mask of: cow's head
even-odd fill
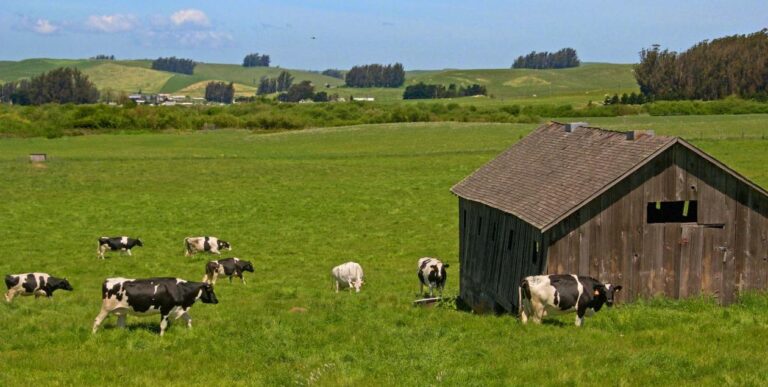
[[[50,277],[48,281],[49,285],[52,290],[60,289],[68,291],[73,291],[73,288],[66,278],[62,279],[53,277]]]
[[[359,278],[352,283],[352,284],[356,292],[359,293],[361,288],[364,283],[364,282],[362,278]]]
[[[199,298],[203,303],[216,304],[219,302],[214,292],[213,287],[211,284],[206,283],[201,289],[200,293]]]
[[[622,287],[621,285],[616,286],[609,283],[604,284],[599,284],[595,285],[594,290],[594,300],[600,304],[595,310],[599,310],[600,305],[601,307],[604,302],[608,307],[612,307],[615,299],[615,294],[621,291]]]
[[[229,243],[225,241],[219,240],[217,241],[218,249],[221,250],[226,250],[231,251],[232,249],[230,243]]]
[[[137,238],[135,242],[135,246],[143,247],[143,244],[141,240]]]
[[[430,279],[431,279],[433,275],[435,279],[439,281],[447,277],[446,271],[445,269],[449,267],[449,264],[446,264],[441,262],[434,264],[430,265]]]
[[[254,268],[251,262],[249,261],[245,261],[241,260],[240,263],[240,270],[243,271],[254,272]]]

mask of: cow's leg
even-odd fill
[[[536,300],[531,300],[532,314],[532,318],[534,323],[539,324],[541,324],[543,316],[545,311],[545,307],[540,301]]]
[[[12,301],[19,292],[18,289],[13,288],[15,289],[10,289],[6,292],[5,297],[6,301],[9,303],[13,302]]]
[[[581,327],[583,324],[584,320],[584,316],[586,312],[586,308],[580,308],[578,309],[577,310],[577,314],[575,320],[575,325]]]
[[[102,309],[96,317],[92,328],[92,333],[95,334],[103,321],[109,315],[109,311],[106,309],[102,308]]]
[[[339,283],[339,281],[337,280],[333,281],[335,282],[335,292],[338,293],[340,288]]]
[[[123,329],[127,328],[126,327],[126,323],[127,315],[123,313],[117,316],[117,327]]]
[[[424,285],[421,281],[420,284],[419,296],[423,296],[424,295],[423,288]]]
[[[180,310],[176,315],[175,319],[177,319],[182,318],[186,323],[186,325],[188,329],[192,327],[192,319],[190,315],[185,311],[184,310]]]
[[[167,328],[169,323],[168,318],[169,317],[168,314],[163,314],[162,316],[161,314],[160,331],[160,336],[162,337],[164,334]]]
[[[132,256],[131,249],[126,249],[126,252],[128,256]]]
[[[228,277],[230,285],[232,282],[232,277],[234,276],[230,275]]]
[[[212,285],[215,285],[216,283],[216,281],[218,277],[218,271],[215,271],[212,275]]]
[[[244,286],[246,283],[246,279],[245,281],[244,276],[241,272],[239,275],[239,276],[241,280],[241,282]]]

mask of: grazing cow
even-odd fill
[[[169,322],[169,317],[176,319],[183,318],[190,329],[192,320],[188,312],[198,298],[204,303],[216,304],[218,301],[211,285],[206,283],[198,282],[190,282],[177,278],[157,278],[141,279],[107,278],[102,285],[102,309],[95,319],[92,332],[96,333],[100,325],[109,314],[114,314],[118,316],[117,326],[124,328],[127,314],[140,315],[161,314],[160,335],[164,334]]]
[[[205,269],[206,273],[203,279],[203,282],[210,283],[214,285],[219,275],[223,275],[229,277],[230,284],[232,281],[232,277],[233,275],[240,278],[242,283],[245,284],[246,282],[242,273],[246,271],[254,273],[254,269],[251,262],[239,259],[240,258],[232,257],[208,262]]]
[[[433,297],[433,289],[437,288],[441,297],[445,284],[447,278],[447,274],[445,269],[449,267],[449,264],[444,264],[438,258],[424,257],[418,260],[418,277],[420,281],[420,294],[423,294],[423,287],[428,285],[429,292],[429,296]]]
[[[363,279],[364,275],[362,267],[357,262],[348,262],[332,268],[331,275],[337,294],[340,288],[347,288],[351,291],[353,287],[356,292],[360,292],[360,288],[364,283]]]
[[[188,237],[184,239],[185,251],[185,256],[190,256],[195,254],[199,251],[204,251],[216,254],[221,254],[220,250],[227,250],[231,251],[231,246],[228,242],[221,240],[216,237],[206,236],[201,237]]]
[[[41,296],[52,297],[54,291],[58,289],[72,291],[73,289],[69,282],[65,279],[57,278],[45,273],[36,272],[34,273],[29,273],[6,275],[5,279],[5,283],[8,290],[5,294],[5,298],[8,303],[12,302],[13,298],[17,295],[27,296],[34,295],[36,299]]]
[[[104,260],[104,254],[108,249],[112,251],[120,251],[125,252],[131,257],[131,248],[144,245],[140,239],[133,239],[126,236],[122,236],[120,237],[100,237],[98,241],[98,246],[97,253],[100,258]]]
[[[519,288],[519,310],[521,321],[525,324],[530,316],[535,323],[541,323],[542,318],[549,313],[560,313],[577,312],[575,324],[581,327],[585,315],[590,316],[601,309],[604,303],[609,307],[613,305],[615,293],[621,290],[623,286],[614,286],[609,283],[603,284],[591,277],[566,274],[558,274],[556,275],[546,275],[530,276],[523,279]]]

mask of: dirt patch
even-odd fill
[[[309,310],[307,308],[299,307],[293,307],[288,311],[291,313],[305,313]]]

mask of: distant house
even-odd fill
[[[768,192],[764,189],[681,138],[655,135],[649,131],[618,132],[589,127],[582,123],[569,124],[551,123],[540,127],[453,187],[451,191],[459,197],[460,297],[477,311],[518,311],[518,284],[527,275],[551,273],[571,273],[590,276],[624,286],[623,300],[661,296],[681,298],[705,294],[713,295],[724,305],[733,301],[744,290],[766,289],[768,285]]]

